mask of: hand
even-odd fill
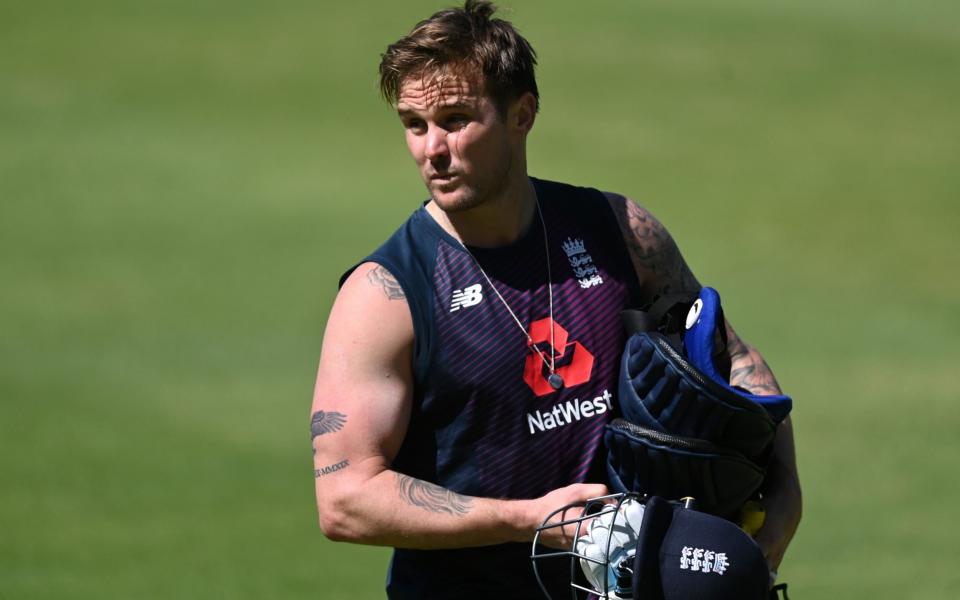
[[[581,516],[582,508],[588,499],[604,496],[609,494],[607,487],[601,484],[574,484],[552,491],[537,499],[525,501],[528,505],[528,512],[532,526],[529,531],[541,526],[551,513],[568,505],[578,505],[557,513],[551,517],[549,523],[557,523]],[[577,524],[573,523],[562,527],[554,527],[543,530],[539,539],[540,543],[551,548],[562,549],[570,549],[577,534]],[[580,535],[585,535],[588,522],[584,522],[580,527]]]

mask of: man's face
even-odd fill
[[[476,85],[463,78],[454,76],[431,80],[415,76],[407,79],[401,87],[397,107],[405,132],[406,142],[434,202],[445,212],[457,212],[476,207],[502,192],[507,186],[514,154],[508,129],[492,100]]]

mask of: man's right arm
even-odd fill
[[[452,548],[531,540],[534,528],[555,508],[606,493],[602,485],[577,484],[556,490],[538,499],[509,501],[465,496],[392,470],[390,466],[404,439],[411,412],[413,381],[412,368],[413,324],[403,289],[383,266],[367,262],[356,269],[342,286],[327,322],[311,413],[311,427],[316,495],[321,529],[332,540],[410,548]],[[569,542],[558,535],[547,543],[563,545]]]

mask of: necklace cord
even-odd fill
[[[553,319],[554,312],[553,307],[552,280],[552,272],[547,230],[538,197],[535,197],[537,212],[543,229],[544,243],[547,266],[550,327],[551,349],[551,359],[549,367],[551,374],[555,373],[555,361],[556,357],[555,336],[555,325]]]
[[[555,375],[555,331],[553,313],[554,315],[552,285],[552,274],[547,229],[538,198],[535,194],[535,205],[543,232],[547,266],[550,330],[551,354],[549,363],[545,358],[542,351],[538,348],[529,332],[511,308],[473,254],[462,241],[458,240],[479,270],[490,287],[518,326],[527,338],[528,346],[538,355],[542,362],[548,369],[551,375]]]

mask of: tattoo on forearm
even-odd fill
[[[644,269],[653,273],[658,281],[657,289],[652,290],[654,297],[673,293],[698,291],[700,286],[684,260],[675,242],[661,223],[648,211],[631,201],[624,199],[626,207],[624,215],[622,209],[618,211],[621,224],[628,229],[626,237],[628,250],[635,264]]]
[[[349,461],[346,459],[332,465],[320,468],[315,468],[314,470],[315,480],[342,470],[349,466]]]
[[[731,363],[730,385],[743,388],[756,395],[778,395],[782,393],[778,383],[770,368],[758,351],[744,342],[732,329],[728,327],[728,351]]]
[[[402,288],[396,279],[387,269],[379,265],[368,273],[368,279],[372,285],[381,287],[389,300],[405,299],[405,295]]]
[[[311,420],[311,445],[317,437],[325,434],[338,431],[343,428],[346,421],[346,415],[338,412],[328,412],[320,410],[313,413]],[[312,453],[316,454],[316,449],[314,448]]]
[[[469,512],[473,506],[473,499],[456,493],[431,483],[397,473],[397,480],[401,498],[409,504],[431,512],[449,514],[455,516],[461,516]]]

